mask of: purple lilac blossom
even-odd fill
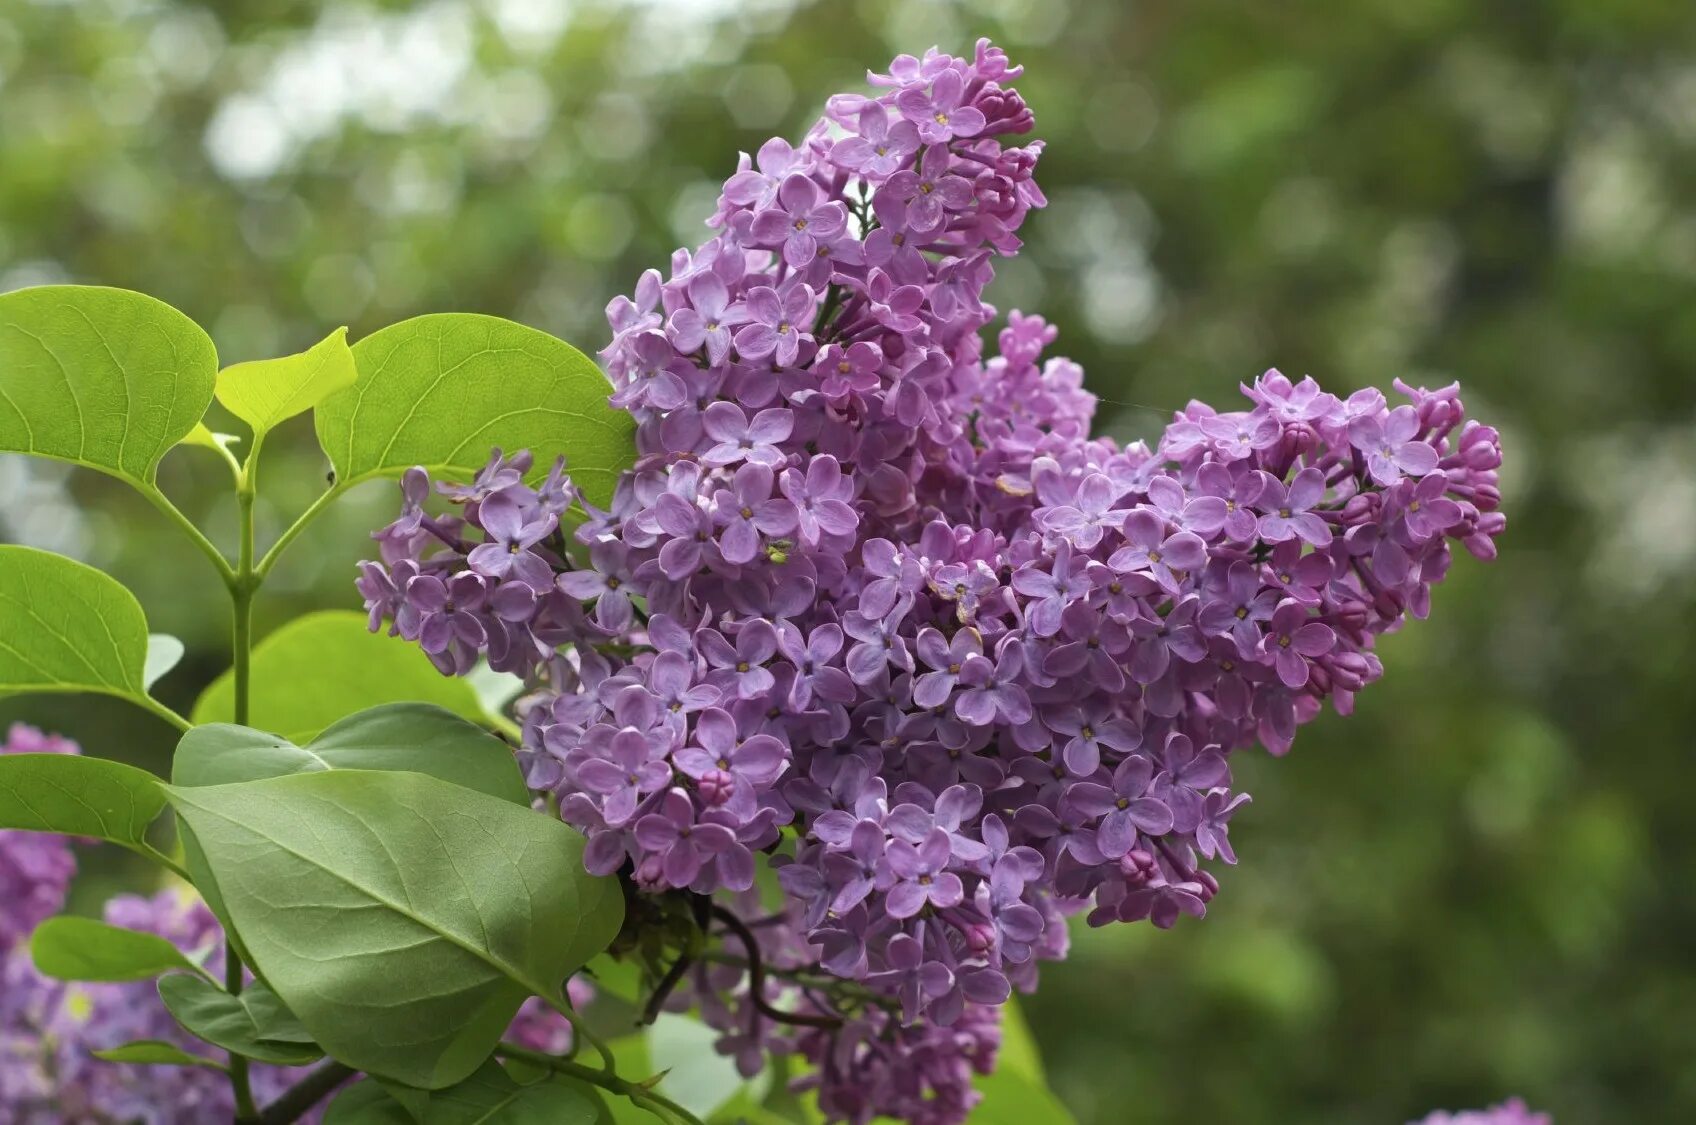
[[[568,538],[557,528],[570,488],[537,491],[520,479],[530,461],[491,462],[471,489],[439,483],[460,516],[418,521],[410,501],[360,582],[373,618],[420,642],[444,672],[462,672],[479,657],[532,683],[521,707],[525,775],[552,791],[566,820],[588,834],[591,870],[627,872],[642,891],[685,889],[742,905],[755,852],[795,841],[777,865],[790,910],[759,931],[766,965],[842,976],[862,999],[844,1004],[766,976],[761,1002],[842,1022],[799,1032],[765,1016],[734,965],[696,972],[696,1001],[740,1063],[757,1067],[760,1048],[806,1054],[825,1114],[859,1123],[879,1114],[951,1125],[971,1108],[970,1073],[993,1065],[998,1003],[1067,951],[1065,915],[1086,910],[1091,924],[1201,916],[1220,886],[1203,859],[1234,863],[1227,822],[1248,798],[1232,789],[1228,755],[1257,744],[1280,756],[1328,700],[1341,714],[1381,671],[1374,640],[1426,612],[1456,543],[1487,559],[1500,532],[1497,432],[1464,418],[1456,387],[1334,395],[1268,370],[1233,411],[1190,403],[1153,446],[1089,436],[1095,405],[1076,363],[1043,355],[1057,331],[1039,317],[1012,313],[987,356],[984,289],[1030,211],[1047,202],[1033,175],[1043,149],[1006,57],[984,40],[970,58],[900,56],[867,94],[839,94],[798,146],[774,139],[727,180],[705,242],[609,305],[611,399],[636,417],[638,464]],[[468,625],[437,625],[440,583],[471,570],[485,583],[481,648]]]

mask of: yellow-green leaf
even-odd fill
[[[334,393],[354,384],[357,374],[353,354],[346,342],[347,328],[339,328],[306,352],[283,357],[235,364],[217,373],[216,399],[260,434],[286,420],[310,409]]]

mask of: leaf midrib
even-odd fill
[[[183,802],[263,840],[287,854],[354,890],[404,918],[412,921],[441,939],[469,953],[515,982],[524,986],[545,999],[556,999],[552,991],[532,980],[523,971],[443,930],[431,922],[394,902],[386,896],[304,854],[271,835],[185,796],[193,790],[170,787]],[[486,929],[487,923],[481,912],[473,906],[480,925]]]

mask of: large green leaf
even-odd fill
[[[324,1125],[595,1125],[604,1119],[605,1109],[598,1091],[578,1080],[554,1072],[529,1083],[521,1083],[499,1064],[489,1060],[465,1081],[427,1095],[416,1116],[375,1081],[362,1081],[344,1090],[328,1108]]]
[[[567,455],[572,479],[595,505],[607,504],[619,474],[634,462],[634,425],[630,415],[607,405],[611,385],[597,366],[577,349],[539,330],[494,317],[471,314],[431,314],[407,320],[374,333],[353,346],[359,382],[324,401],[315,412],[318,438],[336,470],[339,488],[375,477],[397,475],[414,465],[461,474],[471,474],[487,460],[491,447],[532,450],[540,473],[561,453]]]
[[[216,393],[218,401],[257,432],[262,434],[287,419],[312,408],[333,393],[354,384],[357,372],[344,326],[307,351],[291,356],[234,364],[217,374]]]
[[[159,936],[110,925],[94,919],[74,916],[59,916],[44,921],[31,935],[30,950],[35,966],[44,975],[57,980],[88,982],[121,982],[147,980],[174,969],[198,974],[199,968],[168,941]]]
[[[213,787],[170,789],[170,800],[197,840],[228,917],[260,973],[328,1053],[354,1068],[427,1089],[463,1081],[487,1058],[524,998],[533,993],[558,997],[568,975],[611,941],[623,920],[622,894],[616,880],[591,877],[581,866],[582,838],[558,821],[493,797],[416,773],[326,770]]]
[[[0,827],[101,839],[152,855],[144,837],[148,827],[166,805],[163,786],[152,774],[121,763],[77,755],[53,754],[0,754]]]
[[[136,292],[98,287],[43,286],[0,295],[0,450],[34,454],[77,463],[150,487],[161,457],[199,423],[212,399],[218,361],[212,340],[191,320],[168,305]]]
[[[196,727],[183,736],[173,760],[173,783],[182,786],[220,785],[330,769],[403,770],[422,773],[528,807],[531,799],[511,751],[504,742],[462,718],[431,704],[395,703],[369,709],[335,723],[302,748],[279,736],[227,723]]]
[[[349,611],[325,611],[300,617],[265,637],[253,649],[249,725],[303,741],[349,715],[383,703],[413,701],[432,703],[475,722],[483,713],[474,690],[465,680],[441,675],[417,646],[400,639],[368,632],[366,615]],[[231,722],[234,717],[234,672],[226,672],[205,690],[195,704],[191,717],[196,724]]]
[[[0,695],[27,692],[96,692],[144,700],[149,641],[147,622],[138,601],[122,584],[96,569],[52,553],[24,546],[0,545]]]
[[[270,988],[260,981],[249,985],[239,996],[231,995],[203,976],[178,973],[161,978],[157,987],[162,1000],[177,1022],[200,1039],[246,1057],[275,1065],[298,1066],[313,1062],[324,1055],[298,1021]]]

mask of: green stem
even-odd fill
[[[313,502],[291,526],[287,528],[259,561],[254,569],[255,576],[261,580],[268,574],[286,548],[317,518],[328,505],[342,493],[343,487],[339,483],[318,496]]]
[[[261,581],[254,571],[254,505],[257,488],[257,465],[264,434],[258,433],[255,438],[237,482],[237,495],[239,514],[239,544],[236,570],[229,583],[233,613],[234,723],[246,726],[250,717],[252,630],[252,601]],[[259,1120],[250,1085],[248,1060],[232,1049],[230,1053],[230,1075],[235,1097],[238,1123]],[[225,936],[225,987],[231,996],[240,995],[243,985],[243,965],[232,940]]]
[[[601,1061],[601,1072],[609,1076],[613,1075],[616,1061],[604,1041],[590,1031],[581,1017],[571,1006],[568,1001],[557,1000],[551,996],[542,996],[545,1001],[568,1021],[573,1029],[574,1041],[579,1044],[586,1042],[595,1050]]]
[[[608,1072],[597,1071],[566,1059],[503,1043],[497,1049],[498,1053],[508,1058],[532,1063],[579,1079],[625,1097],[633,1103],[669,1125],[701,1125],[700,1120],[681,1105],[642,1084],[631,1082]]]
[[[234,573],[230,565],[223,555],[188,517],[155,485],[138,485],[139,491],[162,513],[180,528],[212,563],[227,586],[233,579]]]
[[[190,721],[167,706],[148,695],[125,695],[124,697],[185,733],[194,726]]]

